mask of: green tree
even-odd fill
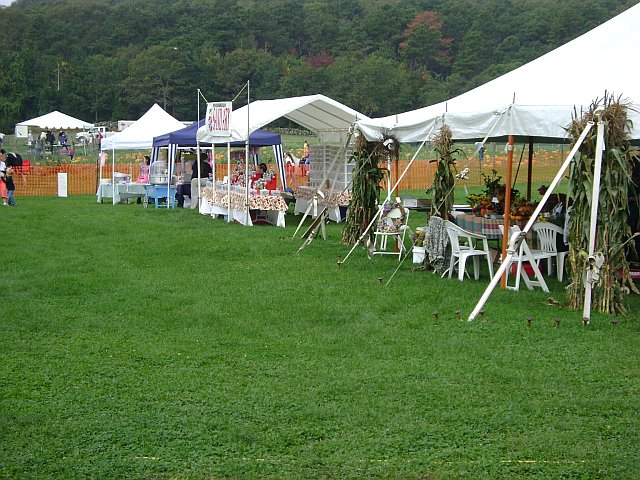
[[[185,80],[182,74],[184,67],[183,58],[176,47],[162,45],[149,47],[135,56],[129,66],[128,75],[121,85],[125,104],[137,105],[143,109],[148,108],[151,103],[157,103],[170,113],[179,101],[176,95],[179,87],[183,85]]]

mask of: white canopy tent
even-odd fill
[[[143,116],[123,131],[103,139],[101,145],[102,150],[122,150],[151,149],[153,144],[153,138],[185,127],[185,125],[163,110],[158,104],[154,104]]]
[[[368,140],[381,139],[384,134],[394,135],[400,142],[421,142],[431,133],[436,134],[440,126],[446,123],[451,129],[455,140],[481,140],[487,137],[497,139],[512,135],[518,138],[532,137],[537,141],[567,141],[564,127],[568,125],[575,107],[579,111],[597,98],[602,98],[605,92],[627,99],[633,104],[629,113],[633,124],[631,139],[640,140],[640,77],[640,65],[632,60],[640,54],[640,8],[639,4],[568,43],[496,79],[445,102],[391,116],[358,122],[358,127]]]
[[[629,117],[632,122],[630,137],[635,142],[640,141],[640,84],[640,67],[634,60],[640,51],[640,3],[583,35],[525,65],[479,87],[442,103],[405,113],[358,123],[359,128],[368,140],[381,140],[385,134],[394,136],[402,142],[427,141],[444,123],[450,127],[455,140],[468,140],[509,138],[511,144],[517,137],[525,137],[531,140],[560,142],[568,140],[564,127],[568,126],[575,110],[579,113],[597,99],[601,99],[607,93],[630,104]],[[603,125],[599,123],[595,173],[598,182],[594,182],[589,249],[590,257],[594,253],[599,178],[597,174],[604,146]],[[504,270],[509,267],[511,254],[505,255],[507,241],[506,236],[503,245],[503,263],[469,319],[474,319]],[[542,203],[551,192],[577,149],[576,145],[553,182]],[[586,289],[584,313],[585,321],[589,319],[590,287]],[[511,165],[513,149],[510,144],[506,183],[511,183]],[[509,224],[509,193],[505,208],[505,232]],[[541,207],[540,204],[521,235],[529,229]]]
[[[95,125],[73,117],[58,111],[54,111],[47,114],[28,120],[16,124],[16,131],[20,130],[21,127],[57,130],[78,130],[87,129],[92,127]]]
[[[250,103],[231,113],[231,135],[226,137],[212,135],[208,130],[206,124],[198,129],[197,140],[214,144],[247,141],[251,133],[283,117],[292,121],[316,134],[320,142],[331,143],[339,143],[347,140],[354,124],[361,119],[368,119],[368,117],[330,98],[320,94],[269,100],[258,100]],[[246,190],[247,204],[248,206],[249,186],[247,181]],[[228,159],[228,175],[230,175],[230,159]],[[247,208],[247,218],[249,213]]]
[[[231,137],[221,137],[211,136],[204,125],[198,130],[197,139],[203,142],[220,143],[246,140],[248,134],[282,117],[286,118],[315,133],[321,142],[338,142],[345,138],[349,130],[357,120],[369,120],[366,116],[330,98],[320,94],[271,100],[257,100],[232,112],[231,125]]]
[[[116,185],[115,178],[115,150],[129,150],[152,149],[153,143],[153,138],[179,129],[183,128],[184,124],[176,119],[166,112],[158,105],[154,104],[143,116],[123,131],[102,140],[101,145],[102,150],[112,150],[112,183],[114,190]],[[113,204],[117,204],[115,193],[113,196]],[[169,191],[169,184],[167,188]]]

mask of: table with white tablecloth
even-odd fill
[[[231,193],[227,189],[227,185],[218,183],[215,187],[209,186],[205,187],[202,192],[203,198],[199,205],[200,213],[215,216],[226,216],[229,211],[229,202],[231,216],[233,220],[246,226],[252,226],[258,219],[279,227],[285,227],[285,213],[288,208],[279,191],[259,190],[250,190],[248,207],[251,214],[247,215],[246,194],[244,187],[231,186]]]
[[[146,185],[132,182],[130,183],[116,183],[114,189],[112,183],[104,183],[99,185],[96,194],[98,203],[102,203],[104,198],[115,199],[115,203],[120,203],[131,198],[144,198],[146,195]]]
[[[324,197],[318,195],[318,209],[317,214],[320,214],[323,208],[326,207],[329,215],[329,219],[338,223],[342,221],[341,206],[343,210],[348,206],[351,199],[351,192],[334,191],[332,192],[328,189],[320,189]],[[296,214],[305,213],[312,202],[319,189],[309,186],[300,186],[296,191],[295,197],[296,199],[294,213]],[[316,217],[311,207],[309,214],[313,217]]]

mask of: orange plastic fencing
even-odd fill
[[[64,164],[56,166],[29,165],[15,169],[14,180],[16,187],[16,196],[57,196],[58,180],[58,173],[67,173],[67,195],[95,194],[100,178],[107,179],[112,178],[112,164],[105,164],[101,170],[94,164]],[[465,167],[469,168],[468,180],[458,180],[457,186],[470,186],[483,185],[482,173],[490,176],[493,170],[504,177],[506,173],[506,155],[486,156],[482,165],[476,157],[456,162],[457,171],[462,171]],[[436,163],[426,159],[416,159],[399,184],[399,190],[426,190],[433,182],[436,167]],[[551,181],[564,159],[565,151],[555,150],[540,150],[535,153],[532,165],[532,182],[537,183]],[[305,186],[308,182],[305,166],[301,165],[287,171],[289,185],[295,188],[295,184]],[[514,177],[518,171],[517,182],[525,183],[527,179],[528,162],[525,154],[522,161],[514,155]],[[116,172],[128,174],[133,182],[138,177],[139,167],[135,162],[115,164]],[[392,183],[396,182],[399,174],[404,172],[410,160],[404,159],[397,162],[392,162]],[[227,164],[215,164],[215,178],[221,180],[227,175]],[[279,173],[275,165],[270,165],[276,172],[280,186]],[[386,180],[381,185],[386,189]],[[295,170],[295,183],[293,176]]]

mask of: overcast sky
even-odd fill
[[[0,5],[9,5],[11,4],[13,0],[0,0]]]

